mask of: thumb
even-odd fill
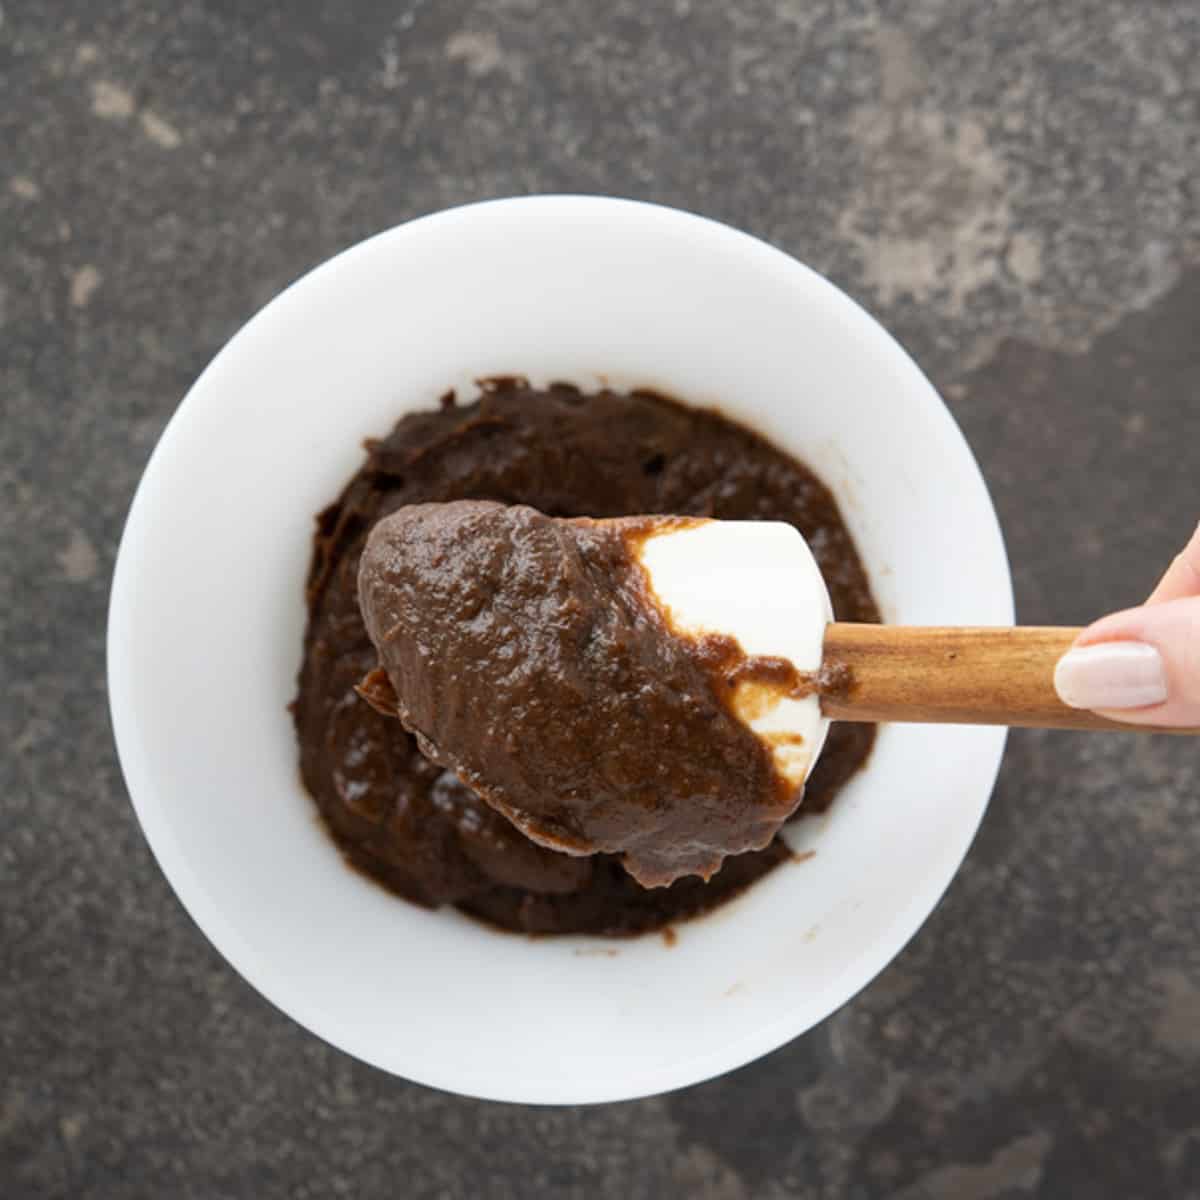
[[[1200,595],[1150,604],[1107,616],[1089,626],[1057,664],[1054,683],[1060,699],[1071,707],[1092,710],[1118,722],[1200,728]]]

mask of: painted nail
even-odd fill
[[[1162,703],[1167,699],[1166,677],[1161,656],[1157,648],[1148,644],[1129,641],[1113,641],[1072,649],[1060,658],[1055,669],[1054,682],[1059,698],[1068,706],[1080,709],[1134,709]]]

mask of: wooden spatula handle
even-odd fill
[[[857,721],[954,723],[1181,733],[1196,733],[1200,731],[1124,724],[1063,705],[1054,690],[1053,679],[1056,662],[1081,632],[1077,627],[914,627],[862,624],[834,623],[827,627],[824,643],[824,666],[846,668],[843,688],[833,688],[822,696],[823,711],[834,719]]]

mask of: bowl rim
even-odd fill
[[[924,383],[908,399],[923,406],[965,457],[962,465],[976,476],[986,502],[990,528],[980,531],[1003,561],[1006,592],[996,600],[1011,624],[1014,613],[1011,569],[995,507],[978,462],[953,415],[910,355],[874,317],[832,282],[782,250],[742,230],[688,210],[609,196],[554,193],[489,199],[440,210],[391,227],[354,244],[299,275],[244,322],[222,346],[185,393],[149,457],[130,504],[117,551],[110,592],[106,636],[106,658],[110,715],[119,762],[135,814],[153,855],[184,910],[223,958],[275,1007],[305,1029],[361,1061],[398,1074],[402,1073],[342,1032],[332,1032],[321,1011],[310,1011],[288,986],[261,965],[253,949],[209,897],[186,858],[179,853],[158,804],[149,798],[155,789],[134,716],[133,688],[134,668],[128,649],[136,635],[127,618],[128,596],[141,567],[136,550],[153,515],[152,496],[174,444],[186,436],[191,413],[201,401],[209,379],[238,345],[255,337],[260,318],[279,307],[298,303],[298,292],[315,281],[330,280],[384,244],[419,235],[426,228],[475,216],[482,211],[519,206],[599,205],[606,208],[648,210],[658,218],[690,225],[700,234],[738,240],[746,250],[804,276],[902,368]],[[946,874],[922,877],[903,909],[895,912],[893,928],[905,931],[898,938],[878,939],[819,991],[836,997],[818,1022],[790,1022],[788,1013],[714,1049],[649,1073],[629,1086],[563,1086],[548,1090],[541,1081],[506,1080],[503,1088],[484,1087],[469,1071],[446,1071],[437,1075],[405,1069],[402,1077],[439,1090],[491,1100],[538,1104],[585,1104],[637,1099],[697,1083],[750,1062],[825,1021],[863,990],[920,930],[955,878],[984,818],[1002,758],[1008,731],[998,729],[984,799],[973,827]]]

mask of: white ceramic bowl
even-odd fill
[[[449,386],[469,394],[474,377],[503,374],[659,389],[698,405],[716,405],[812,465],[836,492],[889,622],[1010,624],[1013,610],[1005,550],[985,485],[958,428],[920,370],[872,318],[810,269],[748,235],[679,211],[604,198],[542,197],[483,203],[411,222],[346,251],[292,285],[234,336],[192,388],[156,448],[131,508],[114,577],[108,638],[110,701],[121,761],[137,814],[158,861],[189,913],[233,966],[284,1012],[345,1052],[409,1079],[472,1096],[524,1102],[593,1102],[635,1097],[697,1082],[752,1060],[813,1026],[862,988],[916,932],[957,870],[985,809],[1006,736],[1000,728],[890,727],[827,818],[795,824],[788,839],[816,856],[776,870],[734,903],[681,928],[673,948],[656,935],[617,943],[579,937],[539,940],[493,932],[452,911],[427,912],[394,898],[344,866],[300,784],[290,715],[304,619],[301,596],[313,518],[361,462],[363,437],[385,433],[402,412],[431,406]]]

